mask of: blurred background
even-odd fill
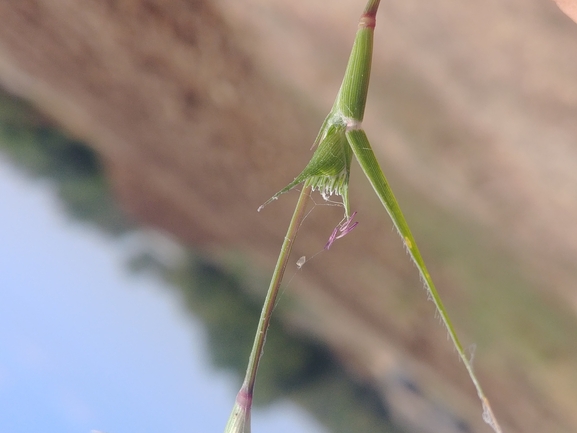
[[[356,0],[280,0],[129,0],[76,2],[72,0],[6,0],[0,4],[0,195],[2,225],[0,251],[0,429],[9,432],[222,431],[242,379],[263,296],[297,196],[290,192],[258,214],[255,209],[298,174],[310,157],[310,146],[339,86],[363,3]],[[372,78],[364,126],[410,224],[427,263],[496,413],[506,432],[573,432],[577,430],[577,121],[577,26],[547,0],[485,1],[475,5],[443,0],[429,2],[383,1],[379,10]],[[321,250],[343,212],[316,197],[297,241],[257,381],[254,431],[351,432],[487,432],[476,395],[384,210],[355,165],[351,180],[351,203],[360,225],[326,252]],[[295,263],[302,255],[309,259],[300,270]]]

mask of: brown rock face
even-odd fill
[[[432,273],[465,342],[478,342],[476,366],[496,412],[508,432],[577,432],[577,347],[575,339],[577,224],[577,59],[577,28],[549,2],[534,0],[466,2],[383,1],[378,18],[373,79],[365,125],[411,223]],[[4,0],[0,2],[0,83],[11,91],[25,97],[73,133],[87,140],[103,157],[116,194],[124,207],[139,220],[169,232],[186,242],[215,250],[240,250],[255,263],[268,268],[274,261],[296,197],[289,194],[257,214],[257,207],[296,176],[307,162],[308,149],[337,89],[362,5],[353,0],[341,0],[328,12],[326,0],[278,1],[124,0]],[[471,431],[488,431],[481,421],[479,406],[463,368],[458,362],[402,248],[378,204],[354,168],[351,197],[361,223],[354,232],[304,267],[292,289],[302,305],[289,319],[328,342],[359,375],[380,385],[407,422],[406,407],[420,407],[417,401],[395,391],[390,379],[400,370],[419,381],[432,400],[449,402],[469,423]],[[295,259],[319,252],[341,215],[339,208],[315,206],[295,251]]]

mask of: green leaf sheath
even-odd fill
[[[374,29],[376,24],[376,12],[379,2],[369,2],[364,13],[361,17],[352,50],[349,59],[343,81],[331,113],[338,113],[346,118],[359,122],[363,120],[369,84],[372,58]]]
[[[283,193],[287,192],[302,183],[320,192],[325,198],[334,194],[342,196],[346,218],[350,217],[350,209],[348,195],[348,187],[352,154],[345,135],[346,130],[360,127],[364,114],[370,76],[374,30],[376,23],[376,14],[380,0],[370,0],[367,5],[361,17],[350,57],[347,66],[344,78],[333,107],[323,123],[313,145],[316,149],[310,161],[302,172],[289,184],[278,192],[260,207],[259,210]]]

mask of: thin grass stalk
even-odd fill
[[[259,363],[263,352],[266,336],[281,284],[293,245],[304,217],[312,188],[307,186],[302,189],[281,248],[261,313],[243,384],[237,396],[233,410],[225,429],[225,433],[250,433],[250,412]]]

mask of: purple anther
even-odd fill
[[[324,248],[328,250],[336,240],[341,238],[345,236],[353,230],[358,224],[358,222],[351,222],[357,213],[355,210],[350,217],[335,227],[327,243]]]

